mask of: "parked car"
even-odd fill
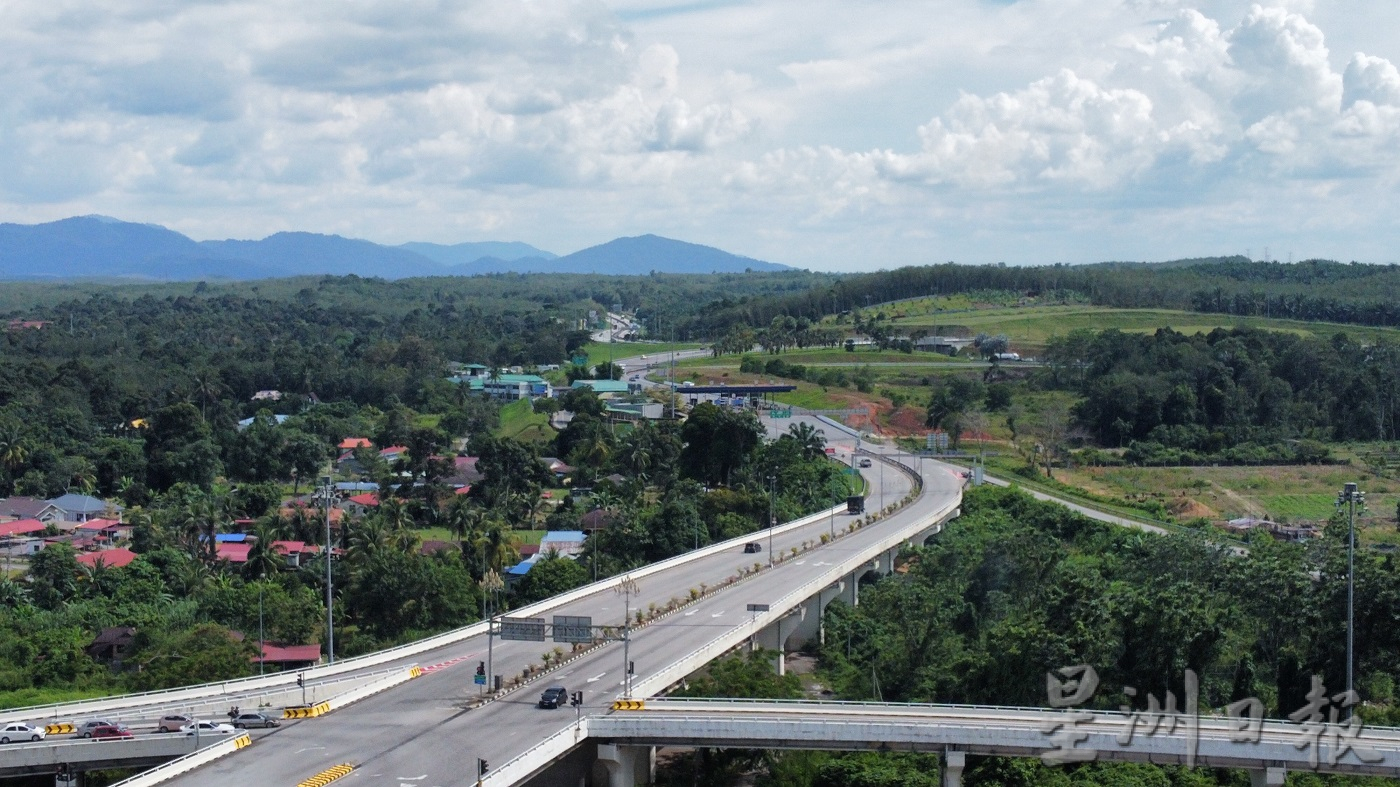
[[[551,686],[544,691],[541,696],[538,705],[541,708],[557,709],[566,704],[568,700],[568,693],[565,687],[559,686]]]
[[[280,725],[280,720],[264,713],[256,712],[244,712],[236,716],[232,722],[234,727],[239,729],[266,728],[276,727]]]
[[[197,733],[201,735],[232,734],[238,731],[231,725],[226,723],[222,723],[207,721],[198,721],[181,728],[181,731],[188,735],[194,735]]]
[[[180,714],[165,715],[159,720],[158,727],[158,732],[179,732],[186,726],[194,722],[193,718],[189,716]]]
[[[105,720],[86,720],[76,728],[75,737],[86,738],[91,738],[94,730],[101,727],[105,727],[118,726],[116,722]]]
[[[758,553],[763,551],[762,545],[757,542],[749,542],[744,545],[744,553]]]
[[[25,723],[9,723],[0,728],[0,744],[7,744],[11,742],[37,742],[46,737],[46,729]]]
[[[101,726],[92,729],[89,737],[94,740],[105,740],[125,738],[130,738],[134,737],[133,733],[128,729],[124,727],[115,725]]]

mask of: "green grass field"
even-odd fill
[[[452,542],[456,541],[456,536],[446,528],[439,527],[425,528],[416,530],[423,541],[432,540]],[[546,530],[516,530],[512,532],[521,545],[539,545]]]
[[[548,416],[533,412],[531,401],[521,400],[503,406],[500,413],[500,425],[496,431],[497,437],[508,437],[523,441],[534,442],[545,442],[553,438],[555,432],[549,425]]]
[[[608,362],[610,355],[615,360],[643,355],[647,355],[649,359],[667,360],[662,356],[674,350],[679,351],[695,349],[704,346],[697,343],[667,343],[623,342],[605,343],[591,342],[582,349],[588,356],[588,365],[594,366]]]
[[[922,328],[939,333],[957,331],[972,333],[1007,334],[1015,348],[1041,348],[1048,338],[1080,328],[1103,330],[1111,328],[1129,332],[1148,333],[1166,326],[1185,334],[1206,333],[1217,328],[1243,326],[1327,338],[1342,331],[1367,342],[1383,336],[1393,340],[1400,339],[1400,330],[1328,323],[1217,315],[1161,309],[1118,309],[1072,305],[1016,308],[993,308],[957,313],[941,313],[913,316],[894,323],[902,330]]]

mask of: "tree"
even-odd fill
[[[531,603],[555,596],[586,584],[590,581],[588,570],[578,562],[570,558],[552,555],[536,561],[529,571],[516,587],[515,593],[521,605]]]
[[[197,410],[189,403],[179,403],[156,411],[146,432],[145,447],[147,462],[147,477],[150,488],[162,492],[178,483],[188,483],[203,489],[209,489],[219,468],[218,452],[208,425]]]
[[[709,485],[725,484],[734,470],[738,468],[759,444],[764,430],[751,411],[735,411],[703,401],[695,407],[683,427],[681,435],[684,443],[680,458],[682,473]]]
[[[79,570],[75,552],[71,546],[61,543],[52,545],[32,556],[30,563],[30,594],[36,606],[45,609],[57,609],[74,594]]]
[[[203,623],[189,630],[171,632],[140,630],[126,662],[136,665],[138,671],[132,680],[134,686],[141,690],[152,690],[234,679],[252,674],[253,657],[257,654],[257,641],[237,641],[228,628],[214,623]]]

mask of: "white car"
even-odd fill
[[[230,724],[207,721],[200,721],[181,727],[181,732],[194,736],[196,732],[200,735],[208,735],[231,734],[238,732],[236,728]]]
[[[0,728],[0,744],[7,744],[13,742],[37,742],[43,740],[47,733],[45,728],[23,723],[9,723]]]

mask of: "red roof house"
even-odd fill
[[[342,450],[351,451],[361,448],[372,447],[372,443],[368,438],[360,437],[347,437],[339,443],[337,447]]]
[[[318,644],[290,646],[281,646],[268,643],[263,643],[261,657],[253,657],[254,663],[276,664],[286,668],[293,668],[316,665],[321,659],[321,648]]]
[[[10,522],[0,523],[0,537],[9,537],[26,534],[42,532],[47,528],[47,524],[36,519],[23,519]]]
[[[100,562],[108,568],[120,568],[128,565],[139,556],[130,550],[122,547],[82,554],[76,558],[78,563],[94,567]]]
[[[225,542],[221,542],[216,544],[216,554],[219,559],[227,560],[228,562],[239,564],[246,563],[253,545],[249,543]]]

